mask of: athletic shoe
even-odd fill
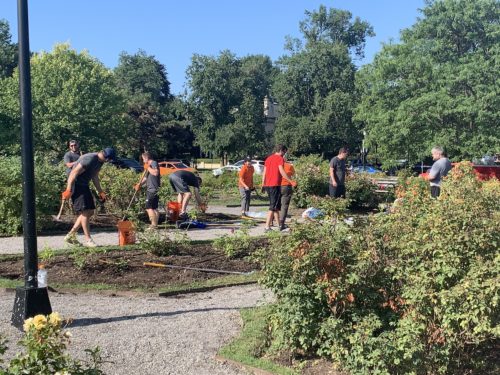
[[[266,228],[264,229],[264,233],[274,232],[273,231],[270,227],[268,228]]]
[[[185,212],[183,214],[182,212],[179,216],[179,219],[184,220],[185,220],[189,219],[189,215]]]
[[[73,233],[69,233],[64,237],[64,241],[66,244],[73,245],[81,245],[81,244],[78,240],[76,236],[77,235]]]
[[[281,232],[290,232],[290,228],[288,226],[284,225],[282,227],[281,225],[279,229],[280,231]]]
[[[83,246],[88,247],[97,247],[98,245],[94,242],[92,238],[90,238],[90,239],[85,242],[84,242]]]

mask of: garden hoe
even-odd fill
[[[56,221],[60,221],[61,217],[64,207],[64,205],[66,201],[67,200],[63,199],[61,201],[60,209],[55,219]]]

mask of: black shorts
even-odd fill
[[[146,209],[156,209],[158,208],[159,198],[157,193],[155,192],[146,192]]]
[[[174,174],[173,174],[169,176],[169,180],[172,187],[177,193],[186,193],[190,192],[189,187],[185,181],[181,178]]]
[[[281,186],[272,186],[266,188],[269,198],[270,202],[269,209],[271,211],[279,211],[281,208]]]
[[[86,210],[95,210],[95,204],[94,199],[90,190],[89,186],[83,186],[75,184],[74,189],[72,196],[73,210],[74,208],[75,213],[80,214]]]

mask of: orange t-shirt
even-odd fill
[[[238,186],[240,187],[244,187],[243,186],[240,181],[241,178],[249,188],[253,188],[253,180],[254,168],[252,165],[248,166],[244,164],[239,172]]]
[[[284,170],[288,176],[292,178],[295,174],[295,171],[293,165],[286,162],[285,162],[284,166]],[[281,186],[291,186],[290,182],[284,178],[282,178]]]

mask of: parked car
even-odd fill
[[[142,173],[144,170],[144,166],[137,161],[133,159],[123,158],[117,158],[111,162],[111,164],[118,168],[123,169],[130,169],[136,172],[137,173]]]
[[[227,165],[223,167],[215,169],[212,172],[214,176],[218,176],[222,174],[227,171],[239,171],[242,167],[245,161],[244,160],[240,160],[236,162],[237,163]],[[255,174],[260,175],[263,173],[264,167],[264,161],[260,160],[251,160],[251,163],[254,168]]]
[[[168,175],[179,170],[186,170],[192,172],[196,174],[198,173],[196,169],[193,168],[188,166],[182,162],[180,161],[161,161],[160,163],[159,161],[160,174],[161,176]]]
[[[227,165],[213,170],[212,173],[215,177],[217,177],[227,172],[238,172],[241,168],[242,166],[231,165]]]

